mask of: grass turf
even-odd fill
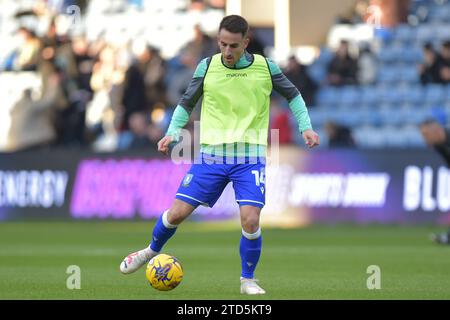
[[[118,269],[120,261],[130,252],[144,247],[149,240],[153,224],[148,222],[38,222],[34,223],[9,222],[0,224],[0,299],[189,299],[233,299],[287,299],[292,300],[315,299],[450,299],[450,246],[440,246],[428,241],[428,234],[436,229],[430,226],[411,226],[407,227],[374,225],[366,226],[341,225],[335,226],[315,226],[291,230],[263,228],[263,249],[256,275],[267,294],[260,297],[247,297],[239,294],[240,261],[238,252],[240,233],[237,225],[185,222],[166,246],[164,252],[175,255],[182,263],[185,273],[183,281],[175,290],[168,292],[159,292],[148,286],[144,268],[131,275],[122,275]],[[66,270],[69,265],[78,265],[81,269],[81,290],[66,289]],[[381,270],[381,290],[368,290],[366,284],[369,276],[366,272],[368,265],[378,265]]]

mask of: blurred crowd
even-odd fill
[[[11,125],[8,135],[8,151],[48,148],[54,146],[75,147],[91,146],[100,151],[124,150],[132,148],[153,146],[163,135],[170,119],[170,114],[188,85],[198,63],[204,57],[218,52],[216,41],[204,32],[199,25],[195,25],[193,32],[194,36],[179,52],[174,58],[168,61],[162,57],[158,49],[149,45],[145,40],[133,39],[120,46],[110,43],[101,37],[90,42],[85,34],[57,33],[57,18],[71,5],[76,5],[83,10],[86,5],[81,1],[62,1],[59,11],[53,10],[47,1],[37,1],[32,10],[17,13],[16,17],[45,15],[50,17],[50,22],[45,35],[39,37],[33,29],[20,25],[14,36],[18,39],[18,45],[6,55],[0,65],[2,72],[28,71],[37,73],[41,79],[42,85],[40,97],[35,97],[30,90],[25,90],[22,96],[11,109]],[[204,10],[206,3],[202,1],[191,1],[188,10]],[[211,1],[211,4],[220,5],[221,1]],[[139,1],[128,1],[134,5]]]
[[[429,43],[425,44],[423,50],[424,62],[419,65],[419,69],[420,79],[422,84],[428,84],[432,83],[441,84],[450,84],[450,40],[449,40],[442,43],[438,51],[433,46],[433,44]]]
[[[88,1],[75,0],[49,1],[35,1],[33,9],[16,13],[17,19],[27,16],[47,17],[49,22],[44,34],[39,35],[31,28],[22,25],[14,32],[18,42],[0,61],[0,71],[29,71],[37,73],[42,81],[41,95],[36,97],[31,90],[26,90],[11,110],[11,125],[8,135],[8,151],[25,150],[57,146],[72,147],[90,147],[99,151],[127,150],[132,148],[153,147],[166,131],[173,111],[189,83],[200,60],[219,51],[214,34],[206,32],[199,23],[193,26],[191,39],[182,46],[174,57],[165,58],[158,47],[152,46],[144,39],[132,39],[122,44],[112,43],[102,36],[90,40],[84,32],[58,32],[58,18],[72,5],[76,5],[84,15]],[[288,58],[282,69],[284,73],[300,91],[308,107],[313,108],[316,104],[315,97],[320,88],[327,86],[338,87],[375,84],[377,77],[377,58],[368,42],[356,45],[343,38],[326,64],[326,76],[320,81],[310,75],[309,66],[302,64],[294,54]],[[434,83],[450,83],[450,41],[446,41],[436,50],[432,44],[426,44],[423,49],[424,60],[417,68],[423,84]],[[280,143],[290,144],[299,143],[297,130],[290,111],[286,104],[275,95],[272,99],[271,129],[280,129]],[[324,127],[329,147],[355,147],[355,142],[350,128],[334,122],[328,122]],[[350,13],[338,18],[337,23],[360,23],[366,19],[368,0],[358,0]],[[215,8],[224,11],[225,1],[217,0],[186,0],[188,5],[186,10],[199,11]],[[248,52],[264,54],[265,45],[251,29]],[[121,4],[140,8],[142,1],[122,0]],[[200,108],[196,107],[191,119],[198,119]],[[189,130],[193,128],[192,120],[188,125]]]

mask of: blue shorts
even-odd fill
[[[232,182],[235,193],[236,202],[240,205],[249,205],[263,208],[265,204],[265,161],[250,161],[247,159],[241,162],[232,161],[228,162],[226,160],[219,163],[212,163],[207,155],[202,154],[201,163],[193,164],[181,183],[176,194],[176,198],[190,204],[195,207],[199,205],[208,206],[212,208],[219,198],[229,182]]]

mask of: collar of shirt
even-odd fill
[[[251,64],[254,58],[252,54],[251,54],[245,50],[238,61],[234,66],[235,69],[245,68]]]

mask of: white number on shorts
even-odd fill
[[[255,182],[256,186],[260,186],[260,184],[265,184],[265,171],[262,167],[260,172],[257,170],[252,170],[251,172],[255,177]]]

